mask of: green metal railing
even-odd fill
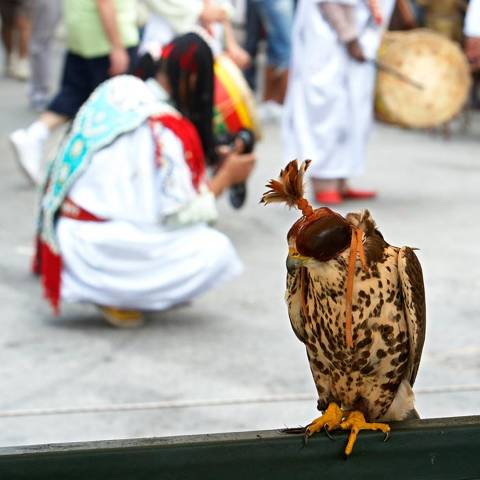
[[[302,435],[285,434],[278,431],[263,431],[163,438],[140,439],[0,448],[0,480],[30,479],[63,480],[135,480],[206,479],[210,480],[323,479],[347,480],[352,478],[393,480],[420,479],[480,479],[480,417],[459,417],[455,418],[411,421],[392,424],[392,436],[387,443],[383,443],[383,434],[374,432],[362,432],[349,459],[342,457],[347,435],[343,432],[336,433],[334,442],[322,434],[317,434],[304,446]]]

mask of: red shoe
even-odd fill
[[[365,200],[374,198],[377,196],[377,192],[373,191],[363,190],[356,190],[349,188],[348,189],[343,192],[342,192],[341,196],[345,199],[358,200]]]
[[[320,191],[315,193],[315,199],[317,203],[325,205],[337,205],[342,203],[343,201],[342,195],[340,194],[338,190],[328,190],[324,191]]]

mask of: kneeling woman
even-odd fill
[[[213,93],[213,59],[208,45],[196,34],[188,34],[178,38],[165,48],[154,77],[145,82],[132,76],[115,77],[98,87],[76,116],[71,131],[50,168],[41,205],[34,271],[42,277],[45,294],[55,310],[59,309],[60,301],[93,303],[98,306],[108,321],[118,326],[134,326],[142,322],[141,311],[162,310],[190,299],[239,273],[242,266],[229,239],[208,224],[216,218],[215,198],[227,187],[246,180],[254,165],[254,156],[229,153],[211,180],[206,177],[205,159],[212,159],[215,154],[212,127]]]

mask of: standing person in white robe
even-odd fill
[[[205,155],[214,155],[212,130],[213,60],[209,47],[198,35],[188,34],[173,41],[167,57],[161,59],[155,77],[146,82],[131,76],[123,76],[109,80],[97,88],[76,117],[69,135],[52,165],[41,207],[37,253],[34,269],[42,278],[46,297],[58,312],[60,300],[95,304],[111,324],[124,327],[136,326],[143,321],[141,311],[162,310],[190,299],[240,273],[241,264],[229,239],[208,224],[216,218],[215,198],[231,185],[245,181],[253,168],[254,156],[229,152],[210,182],[205,178]]]
[[[364,167],[367,143],[372,120],[375,67],[368,59],[375,59],[382,34],[389,21],[394,5],[394,0],[300,0],[294,22],[290,73],[283,125],[284,148],[287,159],[312,159],[310,174],[316,201],[321,204],[340,204],[345,198],[362,199],[374,197],[376,192],[356,190],[348,186],[347,179],[362,174]]]

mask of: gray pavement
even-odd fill
[[[37,193],[28,185],[13,160],[5,134],[35,118],[27,107],[25,84],[1,78],[0,83],[0,300],[2,307],[0,338],[0,446],[10,445],[276,428],[304,424],[316,414],[313,385],[303,348],[291,330],[283,300],[285,275],[286,231],[298,215],[280,206],[263,207],[257,203],[266,183],[284,164],[278,127],[266,126],[264,138],[258,149],[258,166],[249,185],[249,203],[239,212],[232,210],[224,199],[220,202],[221,219],[217,227],[231,236],[246,266],[242,277],[203,296],[190,305],[155,315],[143,329],[122,332],[106,325],[91,306],[65,305],[60,318],[53,318],[41,296],[40,287],[29,271]],[[479,222],[480,178],[480,118],[475,115],[467,134],[456,128],[451,139],[379,125],[372,136],[367,175],[356,184],[376,188],[381,192],[377,201],[341,206],[340,213],[369,207],[386,239],[392,244],[418,246],[425,277],[428,308],[428,331],[422,364],[416,385],[418,409],[424,417],[480,414],[480,226]],[[5,418],[6,411],[36,408],[93,407],[100,405],[143,402],[256,397],[259,401],[270,395],[298,394],[312,394],[312,401],[305,401],[105,413],[92,413]],[[471,390],[427,395],[427,388],[447,387],[455,389],[467,385]]]

